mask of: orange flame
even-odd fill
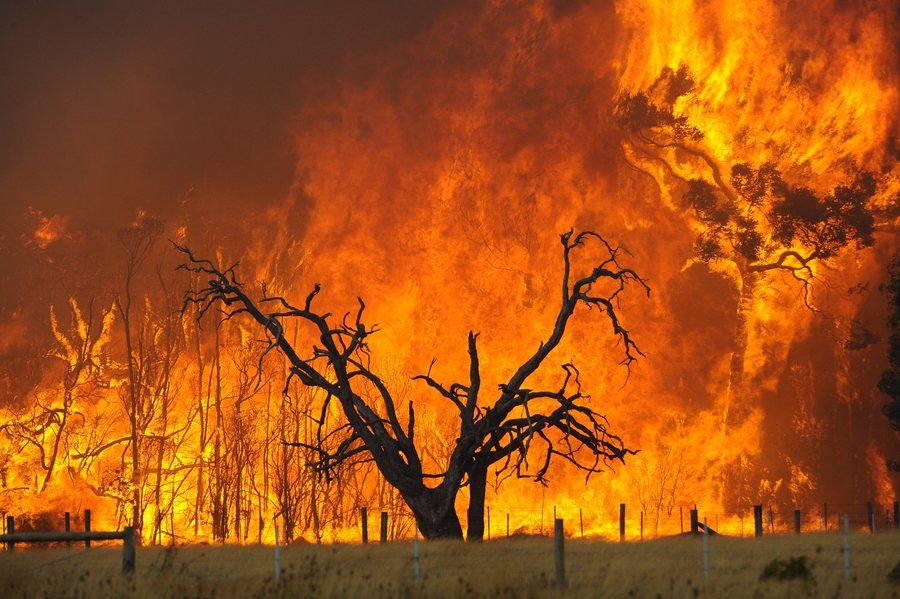
[[[884,467],[890,431],[861,442],[880,422],[874,385],[885,352],[877,340],[845,347],[842,340],[867,312],[884,310],[876,294],[859,285],[879,281],[896,240],[885,232],[897,225],[897,25],[892,3],[710,3],[627,0],[612,8],[585,4],[562,10],[553,3],[487,3],[478,15],[452,9],[423,36],[347,69],[358,76],[301,109],[296,125],[297,178],[284,204],[268,210],[247,246],[206,244],[199,226],[175,223],[178,243],[204,245],[225,265],[241,259],[242,279],[296,299],[321,282],[320,305],[337,314],[365,298],[370,320],[384,327],[372,340],[373,367],[416,407],[426,458],[437,466],[452,447],[456,424],[438,398],[408,380],[437,358],[433,375],[448,382],[466,376],[466,332],[480,331],[484,389],[493,389],[548,335],[561,275],[556,236],[571,227],[597,229],[629,250],[631,264],[654,288],[650,304],[623,295],[619,309],[647,355],[628,378],[605,324],[587,311],[578,313],[541,384],[552,384],[555,363],[577,363],[591,399],[629,446],[643,450],[625,466],[592,478],[562,464],[552,469],[548,488],[510,479],[490,490],[491,533],[547,531],[554,513],[588,533],[617,537],[619,503],[626,503],[630,537],[679,533],[695,505],[714,527],[737,535],[755,503],[811,509],[823,500],[892,502],[898,482]],[[68,320],[51,309],[52,363],[27,405],[3,406],[0,464],[3,510],[20,513],[93,507],[103,513],[95,527],[115,527],[129,519],[136,485],[142,489],[145,541],[274,540],[273,517],[296,539],[347,541],[358,539],[358,506],[404,514],[397,494],[367,465],[327,486],[303,466],[311,456],[278,441],[313,439],[309,416],[319,399],[302,389],[283,396],[284,366],[271,356],[257,379],[259,331],[209,313],[200,329],[189,311],[179,319],[170,293],[184,280],[166,281],[167,293],[144,291],[131,326],[142,342],[142,412],[132,419],[121,337],[121,313],[72,301]],[[774,163],[787,182],[825,194],[857,168],[879,175],[873,203],[882,231],[871,249],[847,248],[828,263],[810,265],[824,318],[805,307],[794,278],[773,271],[747,293],[744,394],[738,403],[731,376],[743,287],[734,262],[698,260],[693,242],[706,227],[681,204],[687,179],[709,180],[735,163]],[[630,142],[613,117],[618,100],[638,92],[670,105],[672,115],[699,132],[689,151],[663,147],[655,155]],[[33,240],[42,249],[66,234],[63,218],[43,216]],[[129,474],[134,426],[144,451],[138,475]],[[683,75],[678,95],[657,84],[664,73]],[[39,493],[56,446],[57,472]],[[392,520],[396,535],[409,533],[409,518]]]

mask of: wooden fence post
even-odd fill
[[[84,513],[84,520],[85,532],[91,532],[91,509],[86,509]],[[89,538],[85,540],[85,548],[91,548],[91,542]]]
[[[282,570],[280,556],[280,548],[281,546],[279,532],[279,527],[277,523],[277,515],[273,519],[275,542],[275,551],[274,578],[276,586],[280,586]]]
[[[755,536],[760,538],[763,534],[762,511],[762,505],[754,505],[754,514]]]
[[[135,531],[133,527],[126,527],[121,531],[108,531],[60,532],[56,531],[30,532],[14,534],[14,522],[7,521],[8,534],[0,536],[0,543],[6,543],[8,551],[13,551],[15,543],[79,542],[93,540],[123,540],[123,554],[122,561],[124,574],[133,574],[135,565],[135,548],[136,542]]]
[[[642,542],[643,538],[644,520],[644,513],[642,510],[640,513],[640,539]]]
[[[845,514],[844,519],[844,572],[845,578],[850,579],[850,558],[849,535],[849,514]]]
[[[487,536],[489,542],[491,539],[491,523],[490,506],[487,506],[486,510],[487,512]]]
[[[556,585],[561,587],[565,585],[564,545],[563,519],[554,519],[555,541],[555,559],[556,581]]]
[[[683,522],[683,507],[679,505],[679,511],[680,529],[682,535],[684,533]]]
[[[584,532],[583,517],[582,508],[579,508],[579,514],[580,528],[581,538],[584,539]]]
[[[6,516],[6,526],[7,534],[11,535],[14,534],[14,516]],[[7,552],[14,552],[14,541],[9,541],[7,545]]]
[[[64,520],[65,532],[71,532],[70,525],[70,514],[67,510],[64,514]],[[66,547],[69,548],[71,547],[71,542],[66,540]]]
[[[388,534],[388,513],[385,511],[381,511],[381,518],[380,541],[382,543],[386,543]]]
[[[900,501],[895,500],[893,503],[894,527],[896,529],[900,528]]]
[[[361,518],[362,540],[363,545],[368,543],[368,530],[367,511],[367,507],[361,507],[360,510]]]
[[[129,575],[134,574],[135,564],[135,537],[134,528],[129,526],[124,527],[123,550],[123,560],[122,565],[124,574]]]
[[[775,534],[774,517],[772,506],[770,504],[768,512],[769,516],[770,530],[773,535]]]
[[[874,517],[873,502],[869,501],[866,505],[867,513],[867,524],[869,528],[870,533],[874,533]]]
[[[689,511],[690,519],[690,528],[689,530],[690,534],[695,534],[698,529],[698,509],[693,509]]]
[[[620,542],[624,542],[625,538],[625,523],[626,503],[620,503],[619,518]]]
[[[795,534],[801,534],[801,511],[798,509],[794,509],[794,522]]]
[[[827,503],[823,503],[823,514],[824,528],[824,532],[828,532],[828,512]]]
[[[419,532],[418,521],[414,518],[414,581],[417,586],[420,581],[420,559],[419,536]]]
[[[506,514],[506,538],[508,539],[510,535],[510,516],[508,512]]]
[[[703,543],[704,565],[704,579],[708,582],[709,576],[709,529],[707,519],[705,516],[703,526],[704,530],[703,535]]]

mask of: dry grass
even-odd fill
[[[472,545],[448,542],[430,542],[421,544],[421,583],[413,583],[412,543],[322,546],[296,545],[282,549],[282,586],[274,585],[274,548],[257,546],[197,546],[138,549],[136,575],[130,580],[121,574],[121,550],[118,545],[86,551],[79,549],[18,549],[13,555],[0,551],[0,597],[370,597],[688,597],[842,597],[900,597],[900,584],[888,582],[888,574],[900,559],[900,532],[873,535],[855,534],[851,536],[852,577],[844,579],[842,534],[811,534],[750,539],[714,538],[710,539],[710,577],[704,580],[701,538],[676,538],[625,544],[566,540],[566,588],[555,587],[553,543],[551,539],[520,539]],[[787,559],[806,555],[813,580],[759,581],[765,566],[775,558]]]

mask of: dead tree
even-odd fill
[[[135,331],[133,309],[134,291],[133,287],[138,273],[150,254],[156,239],[162,233],[163,225],[160,221],[141,214],[136,222],[119,232],[119,240],[125,252],[125,272],[122,294],[117,293],[114,302],[121,319],[124,331],[128,384],[122,391],[122,403],[129,420],[130,436],[132,503],[131,523],[139,539],[143,537],[143,499],[144,477],[141,466],[144,436],[147,426],[152,419],[152,411],[148,409],[146,371],[143,364],[149,356],[144,352],[145,330]]]
[[[74,420],[83,426],[85,419],[82,403],[101,385],[101,373],[109,360],[108,349],[114,316],[113,310],[101,309],[98,320],[92,298],[84,311],[75,299],[70,298],[70,323],[60,322],[52,305],[50,309],[50,321],[55,343],[47,355],[61,362],[64,368],[58,391],[48,394],[49,401],[41,398],[41,393],[35,393],[34,409],[0,424],[0,432],[37,449],[41,467],[45,472],[37,491],[43,493],[61,464],[63,469],[68,465],[72,448],[78,453],[71,435]]]
[[[277,348],[291,364],[285,390],[293,379],[324,392],[317,419],[319,431],[314,444],[284,439],[286,444],[308,448],[317,456],[310,464],[327,477],[336,466],[373,461],[386,480],[397,489],[412,511],[425,538],[462,538],[462,527],[454,506],[461,486],[470,486],[469,540],[480,540],[483,533],[484,496],[490,468],[501,478],[512,475],[543,481],[554,458],[565,460],[591,475],[614,461],[621,462],[636,451],[626,448],[619,436],[609,432],[607,419],[593,409],[582,391],[577,367],[564,363],[559,388],[551,390],[529,389],[527,383],[561,341],[571,318],[579,305],[605,313],[624,354],[621,362],[628,370],[641,353],[616,312],[619,297],[629,284],[637,284],[649,294],[649,287],[635,271],[619,264],[620,251],[595,232],[561,234],[563,266],[560,306],[550,334],[499,388],[491,403],[482,400],[481,375],[477,344],[478,334],[468,333],[469,370],[467,383],[441,384],[428,373],[417,377],[453,406],[458,416],[459,432],[452,453],[442,471],[426,471],[416,444],[414,403],[408,402],[405,418],[391,390],[372,369],[367,338],[379,329],[364,322],[365,303],[358,298],[358,308],[338,321],[312,307],[321,287],[317,284],[300,307],[268,294],[263,284],[260,299],[253,299],[236,277],[236,266],[221,268],[209,260],[198,258],[188,248],[178,247],[187,257],[181,267],[207,280],[207,287],[186,293],[185,308],[196,304],[201,315],[218,306],[226,319],[244,316],[256,321],[266,334],[265,354]],[[578,278],[572,274],[571,255],[589,242],[598,245],[600,255],[588,273]],[[306,348],[295,347],[285,336],[285,323],[290,319],[310,328],[319,341]],[[336,401],[345,420],[338,426],[325,427],[326,415]]]

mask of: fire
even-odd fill
[[[526,480],[495,480],[488,492],[491,534],[549,531],[554,512],[574,531],[617,538],[619,504],[626,503],[629,537],[671,534],[684,530],[695,504],[712,526],[738,535],[758,502],[785,514],[801,505],[810,520],[821,502],[892,502],[898,479],[883,467],[895,439],[881,420],[875,383],[884,365],[882,302],[875,290],[896,243],[898,69],[894,9],[888,1],[865,5],[628,0],[610,7],[489,3],[476,15],[452,8],[419,37],[347,68],[346,81],[298,109],[296,178],[284,201],[249,215],[225,243],[188,216],[168,224],[167,235],[237,268],[244,282],[298,303],[321,282],[320,304],[339,316],[361,297],[381,331],[372,338],[373,367],[391,383],[399,400],[414,403],[428,467],[440,470],[453,446],[456,425],[442,401],[410,378],[429,369],[442,381],[465,378],[467,331],[480,332],[484,388],[495,388],[551,330],[560,276],[557,235],[571,227],[596,229],[620,244],[653,290],[649,304],[624,295],[618,308],[647,355],[629,372],[620,366],[621,352],[595,314],[581,310],[547,366],[574,362],[595,408],[639,455],[591,479],[561,464],[551,470],[547,488]],[[273,541],[276,521],[290,540],[356,541],[360,506],[369,507],[369,535],[375,537],[377,511],[389,511],[394,535],[411,534],[409,513],[370,463],[340,473],[328,484],[304,467],[315,455],[279,441],[313,442],[313,417],[337,424],[338,413],[317,411],[321,398],[287,380],[283,358],[261,354],[260,333],[247,322],[181,308],[181,289],[206,285],[171,271],[176,257],[157,240],[146,263],[136,265],[131,361],[141,382],[130,382],[121,305],[76,289],[65,311],[60,303],[43,310],[50,346],[47,369],[0,408],[0,508],[19,515],[95,509],[95,528],[118,526],[142,513],[144,542]],[[730,176],[735,165],[778,171],[782,184],[828,199],[864,171],[875,177],[868,204],[878,229],[871,243],[848,244],[797,272],[753,270],[737,251],[703,257],[696,248],[713,226],[683,200],[692,182],[704,182],[720,198],[743,197]],[[797,236],[780,245],[775,223],[759,217],[760,264],[783,250],[809,256],[810,240]],[[42,219],[27,241],[43,250],[67,240],[67,219],[34,212]],[[645,118],[635,127],[623,125],[623,105],[637,98],[628,116]],[[128,229],[136,235],[152,220],[148,209]],[[4,356],[23,346],[0,340]],[[284,331],[303,344],[304,330]],[[4,317],[2,329],[25,326]],[[554,384],[554,367],[539,384]]]
[[[39,211],[31,209],[30,212],[37,222],[37,227],[32,231],[30,239],[26,240],[26,244],[32,245],[42,250],[46,249],[55,242],[67,238],[68,220],[66,216],[59,214],[55,214],[48,217]]]
[[[651,2],[627,2],[616,7],[630,33],[620,63],[619,91],[632,93],[648,89],[663,70],[687,66],[698,86],[696,92],[680,99],[676,111],[702,130],[707,147],[722,164],[742,160],[758,164],[773,159],[783,165],[810,173],[826,185],[835,183],[827,177],[831,168],[847,159],[867,169],[885,159],[885,141],[896,135],[895,124],[886,117],[898,100],[893,45],[894,30],[890,20],[888,3],[876,3],[863,10],[839,7],[836,3],[785,5],[777,2],[719,3],[714,8],[687,1],[664,5]]]

